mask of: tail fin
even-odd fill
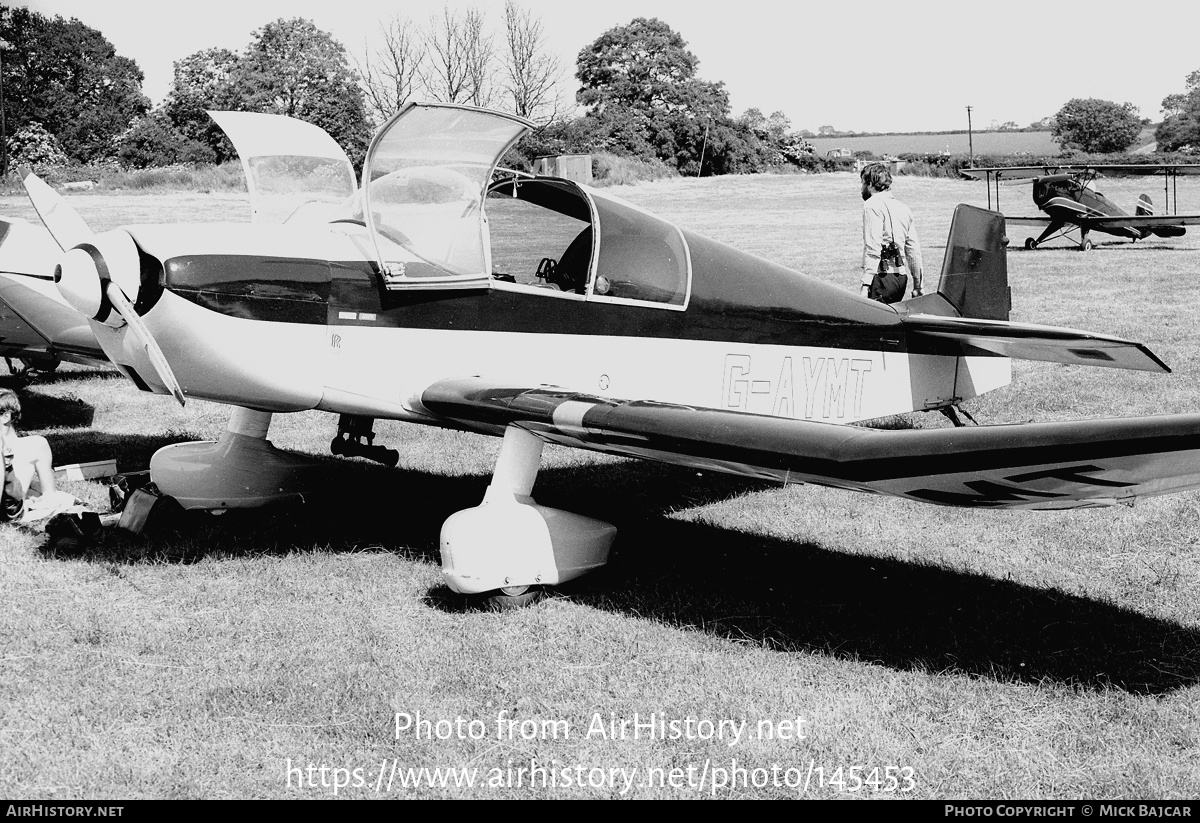
[[[1002,213],[960,203],[955,209],[938,286],[937,293],[915,298],[902,304],[908,312],[934,314],[993,320],[1008,320],[1011,307],[1011,291],[1008,284],[1005,225]]]
[[[1143,194],[1139,197],[1137,206],[1135,210],[1135,216],[1154,215],[1154,208],[1150,197],[1146,194]]]
[[[963,204],[956,207],[937,293],[901,303],[906,312],[904,323],[909,336],[910,351],[923,350],[940,354],[988,354],[1001,357],[1151,371],[1169,371],[1168,367],[1145,346],[1121,338],[1070,329],[1007,322],[1011,304],[1006,261],[1004,219],[1002,214]],[[978,392],[969,392],[959,385],[956,389],[959,397],[973,396]]]

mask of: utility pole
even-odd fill
[[[968,128],[969,150],[969,166],[974,168],[973,151],[973,137],[971,121],[971,116],[972,106],[968,105],[966,109],[968,117]]]

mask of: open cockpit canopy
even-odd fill
[[[285,116],[252,112],[210,111],[210,115],[232,142],[240,158],[249,191],[252,222],[273,224],[310,222],[323,223],[344,214],[355,196],[357,189],[353,167],[342,148],[320,127]]]
[[[210,112],[239,152],[247,180],[254,223],[352,223],[364,228],[387,290],[489,288],[496,282],[542,288],[575,298],[681,309],[687,306],[691,287],[691,259],[685,236],[676,226],[626,202],[565,179],[519,176],[492,182],[499,159],[533,124],[514,115],[452,104],[409,103],[378,131],[367,151],[360,188],[355,185],[352,166],[340,146],[319,127],[291,118],[260,113]]]
[[[446,104],[410,103],[394,116],[373,138],[363,169],[363,219],[372,236],[388,288],[478,288],[490,285],[490,255],[482,202],[499,158],[533,125],[521,117],[481,109]]]

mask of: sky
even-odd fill
[[[850,3],[768,0],[603,0],[589,4],[548,0],[519,0],[542,21],[550,48],[561,57],[568,96],[578,88],[573,76],[576,54],[606,30],[640,17],[657,17],[680,33],[699,60],[698,77],[725,83],[735,115],[755,106],[767,115],[782,110],[794,129],[887,132],[965,130],[970,119],[975,130],[1011,121],[1022,127],[1056,113],[1069,99],[1093,97],[1137,106],[1140,116],[1160,121],[1162,98],[1184,90],[1187,75],[1200,68],[1200,54],[1190,50],[1190,37],[1200,23],[1200,4],[1192,0],[1159,0],[1141,5],[1125,0],[1092,0],[1086,4],[1023,0],[984,3],[929,0],[885,3],[866,0]],[[380,27],[399,12],[422,25],[444,8],[479,7],[498,32],[503,22],[504,0],[461,2],[438,0],[212,0],[174,4],[126,0],[16,0],[44,14],[75,18],[104,34],[120,55],[134,59],[146,76],[142,89],[157,105],[169,89],[175,61],[206,48],[223,47],[240,53],[262,25],[280,18],[306,17],[359,58],[380,44]]]

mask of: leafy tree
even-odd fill
[[[231,71],[231,82],[244,110],[286,115],[318,125],[340,144],[353,161],[359,161],[365,154],[372,133],[365,111],[364,97],[356,76],[349,67],[343,46],[308,20],[296,18],[289,20],[279,19],[256,31],[247,50]]]
[[[69,162],[57,139],[38,123],[30,122],[8,137],[9,164],[14,167],[28,166],[39,172],[51,168],[64,166]]]
[[[1163,111],[1166,116],[1156,129],[1155,136],[1159,151],[1176,151],[1191,148],[1200,148],[1200,69],[1187,75],[1185,92],[1168,95],[1162,102]]]
[[[160,109],[138,120],[125,135],[118,140],[117,156],[123,165],[134,168],[156,167],[181,163],[211,163],[215,161],[215,153],[208,145],[188,138],[174,127],[164,111]]]
[[[1118,104],[1114,102],[1091,98],[1087,99],[1076,98],[1069,101],[1057,113],[1052,135],[1065,150],[1075,149],[1090,153],[1107,153],[1127,150],[1136,140],[1142,127],[1137,108],[1129,103]]]
[[[209,110],[235,110],[282,114],[315,124],[331,135],[357,164],[364,157],[371,133],[362,90],[353,71],[349,68],[344,48],[327,33],[318,29],[308,19],[277,20],[254,32],[250,43],[241,56],[225,49],[205,49],[176,62],[173,82],[163,109],[172,126],[188,139],[208,145],[219,162],[233,157],[233,148],[205,112]]]
[[[208,110],[239,110],[244,106],[235,81],[239,57],[227,49],[214,48],[197,52],[174,63],[174,79],[163,106],[163,113],[173,128],[186,138],[206,145],[219,163],[231,159],[235,153],[233,148],[220,129],[207,113]]]
[[[126,131],[132,121],[147,111],[150,103],[141,91],[143,75],[134,60],[116,55],[113,45],[99,32],[74,19],[50,18],[27,8],[0,6],[0,38],[6,42],[3,63],[3,77],[6,130],[10,135],[31,123],[39,123],[55,137],[70,160],[88,162],[112,156],[115,138]]]
[[[701,152],[706,151],[705,134],[731,127],[728,96],[723,84],[704,81],[695,76],[699,60],[688,50],[682,37],[659,19],[636,18],[628,25],[608,30],[579,53],[576,76],[583,86],[576,99],[588,109],[587,116],[609,124],[614,149],[643,157],[656,156],[686,174],[699,161]]]

